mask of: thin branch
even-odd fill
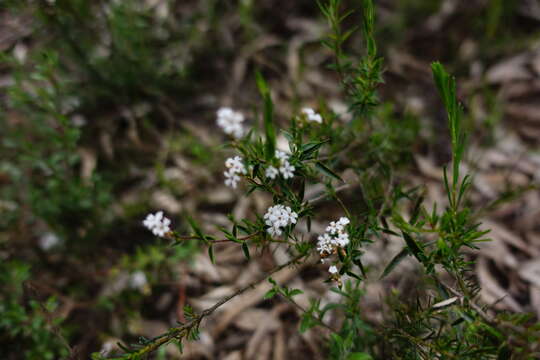
[[[180,340],[190,333],[193,329],[197,329],[204,318],[211,315],[214,312],[220,307],[234,298],[255,287],[266,280],[270,276],[295,263],[306,256],[308,254],[302,254],[295,257],[286,263],[276,267],[264,276],[257,280],[238,290],[232,294],[223,298],[211,307],[203,311],[194,318],[182,326],[171,328],[164,334],[155,338],[147,345],[135,352],[123,357],[116,359],[137,359],[141,356],[153,352],[163,345],[164,345],[175,339]]]
[[[185,236],[173,235],[173,240],[197,240],[201,238],[198,236],[191,235],[189,236]],[[210,239],[206,239],[205,241],[213,243],[232,242],[232,240],[226,239],[218,239],[214,240]],[[259,235],[259,233],[258,232],[246,236],[244,237],[238,238],[238,240],[244,241]]]
[[[499,320],[485,312],[482,308],[471,299],[468,299],[468,303],[472,309],[476,311],[481,318],[489,324],[501,328],[505,328],[510,329],[517,333],[521,335],[527,335],[527,331],[524,327],[517,326],[509,322]],[[453,294],[461,299],[465,299],[465,295],[448,285],[437,279],[438,282]]]
[[[307,202],[311,204],[313,204],[321,201],[328,197],[331,197],[331,195],[325,192],[321,194],[313,197],[311,199],[307,199]],[[349,184],[345,184],[335,188],[334,193],[337,193],[350,188],[351,187]]]

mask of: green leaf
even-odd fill
[[[366,277],[366,274],[365,269],[361,261],[360,257],[358,257],[353,259],[353,263],[358,266],[361,272],[363,277]]]
[[[453,161],[453,190],[457,186],[459,179],[459,167],[464,151],[464,136],[461,131],[461,108],[458,102],[456,94],[456,86],[455,79],[447,73],[442,64],[438,62],[434,62],[431,66],[434,80],[443,102],[448,115],[448,121],[450,130],[451,138]]]
[[[295,296],[303,293],[303,291],[299,289],[293,289],[288,293],[289,297],[293,297]]]
[[[242,240],[239,239],[231,234],[226,234],[224,235],[227,240],[238,243],[242,243]]]
[[[352,353],[348,356],[347,360],[373,360],[373,359],[369,354],[362,352],[354,352],[356,353]]]
[[[249,248],[246,242],[242,243],[242,250],[246,259],[250,260],[250,255]]]
[[[326,176],[340,181],[343,182],[339,175],[338,175],[321,162],[317,161],[315,164],[316,169]]]
[[[273,122],[273,105],[270,94],[270,91],[266,82],[260,72],[257,71],[255,75],[258,88],[263,98],[264,104],[264,126],[266,139],[265,144],[265,158],[268,160],[272,159],[275,155],[276,143],[276,133],[275,128]]]
[[[215,258],[213,246],[214,245],[210,245],[208,249],[208,254],[210,259],[213,264],[215,264]]]
[[[187,216],[186,217],[188,222],[192,228],[194,232],[197,237],[203,240],[205,240],[205,237],[201,229],[195,221],[189,215]]]
[[[414,206],[411,217],[408,224],[415,225],[418,219],[420,214],[421,206],[424,200],[424,196],[421,196],[417,198],[417,199]]]
[[[382,229],[382,232],[390,235],[399,236],[399,234],[389,229]]]
[[[276,291],[273,289],[272,289],[265,293],[265,295],[263,297],[264,300],[270,299],[274,297],[276,295]]]
[[[418,260],[422,263],[424,263],[426,259],[426,257],[423,251],[417,243],[408,233],[402,232],[403,236],[408,248]]]
[[[317,325],[317,323],[312,317],[311,313],[307,311],[302,317],[302,318],[299,329],[300,333],[303,333],[313,327]]]
[[[313,158],[313,155],[318,151],[321,146],[325,144],[328,140],[321,142],[310,142],[303,145],[300,149],[301,154],[300,155],[300,159],[301,161],[306,160]]]
[[[299,188],[298,197],[299,201],[303,201],[305,194],[305,178],[302,178],[300,185],[299,183]]]

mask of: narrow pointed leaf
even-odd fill
[[[383,272],[379,279],[381,279],[387,276],[404,258],[409,255],[409,251],[407,247],[405,247],[396,255],[394,257],[386,267]]]
[[[342,182],[344,182],[343,181],[339,175],[338,175],[321,162],[316,162],[315,166],[317,170],[328,177],[338,180]]]

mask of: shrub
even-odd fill
[[[289,127],[277,129],[271,91],[261,72],[255,75],[262,100],[261,126],[247,129],[243,115],[229,108],[219,109],[217,124],[232,138],[229,147],[235,154],[225,162],[225,184],[233,188],[245,188],[247,195],[257,192],[267,193],[273,200],[265,215],[257,214],[251,219],[231,219],[230,228],[221,228],[223,238],[205,234],[195,220],[188,218],[193,234],[186,236],[168,228],[169,219],[148,215],[146,226],[175,245],[192,238],[206,244],[210,258],[214,260],[215,243],[230,241],[238,244],[238,248],[249,260],[251,248],[263,248],[275,243],[287,249],[292,259],[271,271],[269,276],[287,266],[303,263],[315,252],[328,267],[328,282],[336,286],[333,290],[341,296],[342,301],[321,307],[319,300],[313,299],[311,306],[305,309],[300,331],[318,326],[329,328],[324,317],[330,311],[341,311],[345,319],[340,330],[330,328],[329,351],[333,359],[399,358],[404,359],[479,359],[534,358],[539,325],[530,325],[528,316],[501,314],[491,317],[477,301],[478,287],[471,276],[471,260],[464,253],[464,248],[477,249],[478,242],[487,241],[487,231],[481,231],[473,209],[468,208],[466,200],[471,178],[459,172],[465,149],[465,134],[462,127],[462,109],[457,99],[455,81],[438,61],[432,64],[433,78],[447,114],[452,151],[451,165],[444,170],[444,182],[448,203],[443,209],[427,209],[419,189],[403,190],[393,180],[399,163],[407,158],[407,144],[417,128],[395,135],[392,122],[379,117],[384,105],[380,105],[377,90],[382,81],[383,64],[374,39],[374,9],[371,1],[363,1],[363,29],[366,53],[358,62],[344,52],[343,45],[354,30],[342,30],[342,22],[350,13],[340,11],[340,0],[331,0],[320,7],[332,30],[324,44],[335,54],[335,62],[330,67],[337,72],[349,101],[351,121],[345,122],[322,104],[320,113],[310,108],[298,109],[290,115]],[[362,286],[368,272],[362,261],[365,246],[388,235],[403,239],[403,249],[390,261],[383,273],[383,277],[393,272],[404,258],[413,257],[422,267],[417,296],[409,302],[390,296],[388,300],[389,316],[380,326],[367,325],[361,310]],[[186,307],[187,321],[156,338],[144,340],[118,358],[137,359],[170,342],[197,338],[201,321],[229,300],[253,287],[254,282],[198,314]],[[335,202],[339,213],[315,242],[310,232],[311,219],[317,216],[316,202],[322,199]],[[272,288],[265,297],[281,296],[299,308],[294,299],[302,291],[282,286],[269,277]],[[339,193],[353,187],[361,192],[360,204],[346,204]],[[313,184],[324,184],[325,193],[315,198],[306,197],[306,187]],[[406,218],[397,204],[410,201],[411,214]],[[280,133],[286,138],[289,148],[278,148],[277,138]],[[352,170],[356,177],[346,182],[340,176],[346,170]]]

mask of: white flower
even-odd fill
[[[266,231],[272,236],[278,236],[282,234],[283,228],[291,224],[295,224],[298,218],[298,214],[291,209],[290,207],[279,204],[274,206],[269,207],[266,213],[263,218],[265,220],[265,224],[270,227]]]
[[[295,167],[289,163],[289,155],[285,152],[280,150],[276,150],[275,157],[279,160],[279,171],[285,180],[294,177],[294,173]],[[266,171],[266,177],[273,179],[278,175],[275,167],[271,166]]]
[[[164,218],[161,222],[156,224],[152,231],[153,231],[154,235],[162,237],[167,233],[171,230],[170,229],[169,224],[170,226],[170,221],[168,218]]]
[[[240,156],[236,156],[233,158],[228,158],[225,163],[225,166],[230,169],[233,173],[239,173],[246,174],[247,172],[245,165],[243,164],[243,160]]]
[[[225,180],[224,182],[226,186],[236,189],[238,181],[240,181],[240,177],[230,170],[225,172],[224,171]]]
[[[39,246],[42,250],[47,251],[52,249],[60,244],[60,238],[55,234],[50,232],[43,235],[43,236],[39,238]]]
[[[333,265],[329,267],[328,271],[332,274],[336,274],[338,271],[337,267]]]
[[[243,160],[240,156],[236,156],[233,158],[229,158],[225,161],[225,165],[229,170],[224,172],[225,180],[225,185],[233,188],[237,188],[237,184],[240,180],[240,176],[237,174],[247,174],[247,170],[243,162]]]
[[[279,169],[283,177],[283,178],[287,179],[289,178],[293,178],[294,176],[295,167],[291,165],[288,161],[284,161]]]
[[[347,246],[350,242],[349,235],[345,230],[346,225],[350,223],[349,219],[345,217],[341,217],[338,221],[332,221],[326,229],[326,232],[318,237],[317,247],[317,251],[323,256],[329,255],[333,253],[335,248],[339,247],[343,248]]]
[[[343,248],[349,244],[349,235],[346,233],[341,233],[337,235],[336,241],[337,245]]]
[[[275,179],[279,173],[278,169],[272,166],[270,166],[266,169],[265,174],[266,178]]]
[[[303,108],[302,111],[303,114],[306,115],[307,120],[313,122],[322,123],[322,119],[321,115],[317,113],[311,108]]]
[[[144,221],[143,220],[143,225],[149,229],[152,230],[156,223],[160,221],[163,215],[163,213],[164,212],[160,211],[155,214],[148,214]]]
[[[278,228],[272,226],[268,228],[267,231],[272,237],[279,236],[282,234],[282,230]]]
[[[343,230],[343,226],[342,226],[334,221],[333,221],[331,222],[330,223],[328,227],[327,225],[326,232],[327,232],[331,234],[334,234],[339,232]]]
[[[142,289],[147,283],[147,279],[145,273],[141,271],[137,271],[131,275],[129,279],[129,284],[131,288],[138,289]]]
[[[345,217],[341,217],[338,221],[332,221],[326,229],[327,232],[331,234],[336,234],[344,231],[345,226],[350,223],[349,219]]]
[[[277,150],[275,152],[275,157],[281,161],[279,162],[287,161],[289,159],[289,155],[283,151]]]
[[[317,250],[321,255],[327,253],[325,254],[330,254],[332,251],[332,238],[326,233],[318,237]]]
[[[171,230],[169,226],[171,222],[170,219],[163,216],[163,211],[160,211],[155,214],[148,214],[144,221],[143,220],[143,225],[153,232],[154,235],[162,237]]]
[[[244,133],[244,129],[242,124],[244,121],[244,117],[242,113],[233,111],[231,108],[225,107],[221,107],[217,112],[217,119],[216,121],[219,127],[221,127],[225,133],[232,136],[236,138],[242,137]]]

